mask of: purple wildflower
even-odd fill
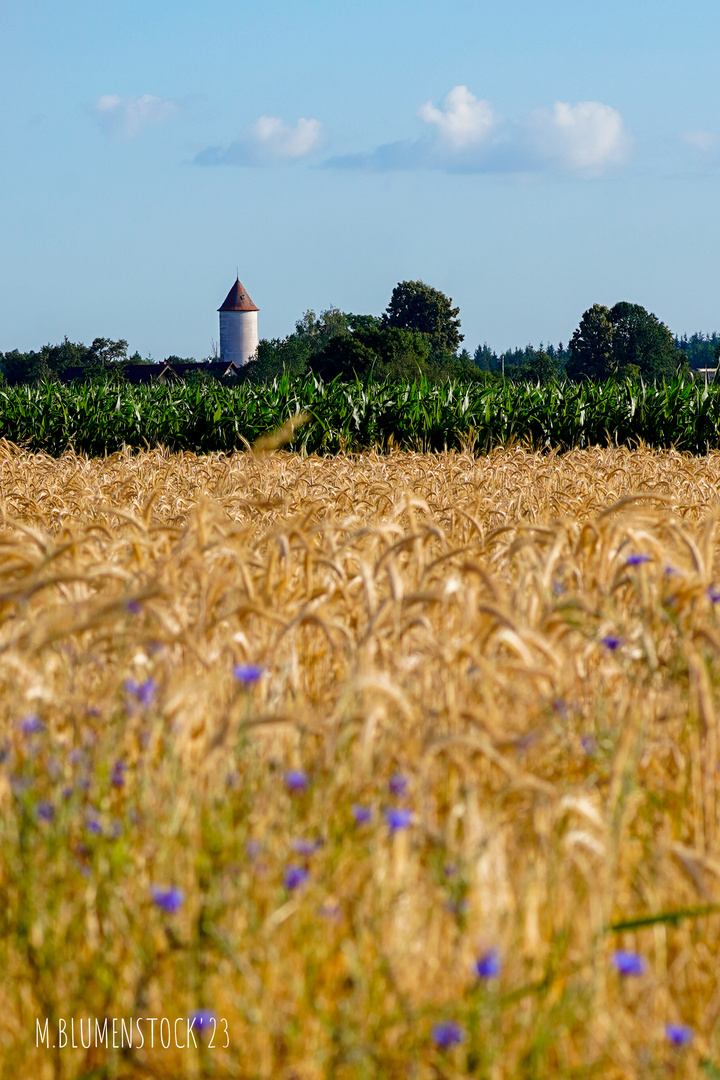
[[[136,600],[132,599],[127,602],[125,606],[127,611],[132,614],[136,615],[140,613],[142,609],[141,604]]]
[[[155,886],[151,888],[151,894],[153,902],[164,912],[170,914],[177,912],[184,902],[185,898],[184,892],[175,886],[165,888]]]
[[[191,1031],[196,1024],[201,1035],[206,1034],[208,1030],[216,1021],[215,1013],[209,1009],[198,1009],[191,1014],[189,1018],[190,1026],[189,1030]]]
[[[607,634],[602,638],[602,642],[609,651],[615,651],[622,643],[622,638],[612,634]]]
[[[456,864],[446,863],[443,868],[444,875],[448,878],[453,877],[457,874],[457,868]]]
[[[304,771],[297,769],[290,769],[284,775],[284,782],[286,787],[292,792],[304,791],[308,785],[308,778]]]
[[[317,850],[323,846],[323,839],[317,838],[312,841],[302,838],[291,840],[291,847],[297,854],[308,857],[314,854]]]
[[[639,976],[643,974],[646,966],[644,959],[640,954],[628,951],[620,950],[616,950],[612,955],[612,962],[621,976]]]
[[[233,675],[238,681],[246,685],[252,684],[258,681],[261,677],[263,673],[263,667],[251,664],[247,665],[235,664],[233,667]]]
[[[432,1029],[432,1041],[439,1047],[443,1049],[447,1049],[459,1044],[464,1041],[465,1035],[463,1028],[454,1021],[447,1021],[435,1025]]]
[[[137,700],[139,704],[145,707],[149,707],[153,702],[157,689],[157,683],[151,678],[149,678],[141,683],[139,683],[134,680],[126,680],[124,685],[126,692]]]
[[[251,839],[246,842],[246,853],[249,859],[254,860],[259,856],[262,850],[262,844],[257,840]]]
[[[335,901],[327,901],[318,908],[318,913],[325,918],[336,919],[340,917],[341,913],[340,905]]]
[[[68,754],[68,761],[71,765],[75,765],[80,763],[83,759],[83,752],[79,749],[75,748],[70,750]]]
[[[24,717],[20,722],[21,729],[24,735],[29,735],[42,733],[45,729],[45,725],[36,714],[32,713]]]
[[[360,825],[369,823],[372,818],[372,808],[358,804],[354,804],[351,809],[356,824]]]
[[[552,705],[553,709],[561,719],[566,720],[568,719],[569,713],[568,707],[564,700],[560,698],[553,700]]]
[[[68,785],[63,788],[62,793],[62,798],[65,800],[69,800],[73,793],[73,787]]]
[[[582,748],[587,757],[592,757],[597,749],[597,742],[593,735],[582,735],[580,740]]]
[[[405,795],[407,791],[408,782],[406,777],[396,771],[390,778],[388,783],[389,789],[394,796],[401,797]]]
[[[38,803],[37,810],[37,814],[39,818],[48,822],[53,822],[55,815],[55,811],[53,805],[49,801],[43,800]]]
[[[309,876],[308,870],[304,867],[296,865],[289,865],[285,870],[283,876],[283,884],[285,888],[291,891],[303,885],[307,880]]]
[[[644,564],[650,562],[651,560],[649,555],[644,553],[636,553],[638,554],[633,554],[628,557],[625,564],[627,566],[634,566]]]
[[[501,962],[499,953],[496,948],[491,948],[478,958],[473,966],[473,970],[477,977],[481,979],[488,979],[497,977],[501,969]]]
[[[412,823],[413,817],[412,811],[407,808],[389,808],[384,811],[385,820],[389,826],[391,833],[406,828]]]
[[[122,788],[125,783],[125,779],[124,774],[127,768],[127,764],[121,760],[117,760],[114,765],[111,777],[111,785],[117,788]]]
[[[101,823],[95,817],[88,817],[86,821],[86,827],[88,831],[96,835],[102,835],[103,831]]]
[[[720,602],[720,587],[716,586],[710,586],[707,590],[707,595],[713,604]]]
[[[675,1047],[681,1047],[689,1045],[693,1038],[693,1029],[686,1025],[669,1023],[665,1027],[665,1034],[668,1041]]]

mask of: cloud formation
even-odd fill
[[[115,139],[132,139],[148,128],[161,124],[175,116],[179,110],[179,103],[173,100],[146,94],[136,98],[123,99],[117,95],[102,95],[95,104],[94,110],[99,123],[105,132]]]
[[[450,91],[443,100],[441,109],[428,102],[419,108],[418,115],[425,123],[435,126],[438,140],[446,145],[450,151],[458,151],[484,143],[491,135],[498,122],[488,101],[477,99],[464,85],[459,85]]]
[[[419,138],[384,144],[369,152],[330,158],[325,167],[382,171],[405,169],[436,169],[452,172],[535,172],[553,170],[593,176],[627,159],[632,149],[632,141],[617,110],[600,102],[582,102],[576,105],[558,102],[551,108],[537,109],[521,120],[507,120],[496,114],[488,101],[477,98],[466,86],[459,85],[447,94],[439,107],[426,102],[417,113],[426,126]]]
[[[322,140],[322,124],[316,119],[300,118],[294,126],[284,123],[280,118],[263,115],[236,140],[228,145],[208,147],[196,156],[195,163],[202,165],[228,165],[257,166],[298,161],[319,148]]]
[[[609,165],[618,164],[626,159],[631,149],[630,139],[625,130],[621,115],[612,107],[596,102],[582,102],[574,106],[557,101],[552,109],[539,109],[532,114],[529,123],[531,141],[539,160],[545,159],[565,169],[595,174]]]
[[[716,133],[703,130],[696,130],[683,133],[681,139],[685,144],[701,154],[706,155],[716,152],[720,143],[720,139]]]

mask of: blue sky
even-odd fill
[[[204,0],[0,0],[0,350],[38,348],[47,341],[124,337],[143,355],[207,356],[218,335],[216,311],[238,272],[259,310],[260,336],[284,336],[307,308],[381,313],[397,281],[419,278],[449,294],[458,305],[469,351],[485,340],[495,348],[568,339],[586,307],[622,299],[646,305],[678,333],[720,329],[720,68],[716,55],[720,18],[718,0],[543,0],[368,0],[358,5],[319,0]]]

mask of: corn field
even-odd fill
[[[720,660],[720,452],[701,457],[628,448],[541,453],[524,450],[312,456],[284,453],[172,454],[166,449],[96,458],[31,454],[0,443],[0,1072],[34,1079],[229,1077],[258,1080],[621,1078],[720,1077],[720,828],[718,719]],[[196,1023],[189,1047],[149,1041],[149,1017]],[[89,1040],[90,1024],[117,1020],[120,1042]],[[128,1045],[118,1021],[143,1021],[144,1041]]]
[[[190,384],[136,386],[112,383],[24,386],[0,390],[0,436],[21,446],[58,455],[70,448],[91,455],[114,453],[126,445],[139,450],[162,445],[173,451],[211,452],[241,450],[291,421],[289,448],[308,453],[355,452],[396,448],[423,452],[474,447],[481,452],[519,442],[535,449],[567,450],[598,445],[643,445],[702,453],[720,446],[720,388],[680,378],[669,384],[647,385],[631,381],[538,385],[489,382],[429,384],[425,380],[411,384],[361,382],[325,384],[310,375],[301,379],[281,378],[272,384],[225,387],[209,381]]]

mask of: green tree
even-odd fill
[[[8,384],[13,385],[37,383],[47,378],[51,378],[53,374],[42,351],[38,352],[32,351],[23,354],[18,350],[13,350],[0,355],[0,365],[3,374]]]
[[[574,379],[587,378],[599,381],[606,379],[612,372],[614,364],[613,343],[614,329],[609,309],[603,305],[595,304],[583,314],[579,327],[573,333],[569,347],[569,357],[566,370],[569,377]]]
[[[426,335],[430,342],[432,349],[444,353],[456,354],[463,336],[460,332],[459,308],[453,307],[451,299],[441,292],[420,281],[405,281],[399,283],[394,289],[389,303],[382,319],[388,326],[417,331]]]
[[[620,301],[610,310],[609,317],[613,327],[612,346],[614,366],[619,375],[637,369],[644,378],[673,378],[683,358],[668,327],[655,316],[640,305]]]
[[[388,378],[412,380],[431,373],[431,348],[427,337],[419,332],[390,326],[367,325],[363,330],[337,335],[329,341],[325,348],[311,358],[309,362],[311,369],[328,381],[338,376],[349,377],[359,376],[363,377],[371,370],[378,379]]]
[[[523,365],[520,369],[520,377],[545,384],[561,378],[562,372],[562,366],[556,357],[550,355],[546,350],[533,350],[533,354]]]

